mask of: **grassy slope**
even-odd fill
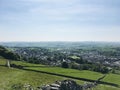
[[[20,83],[24,85],[24,84],[28,83],[27,84],[33,85],[31,86],[36,87],[38,86],[47,84],[52,83],[58,80],[62,80],[66,79],[66,78],[55,76],[47,74],[40,73],[29,71],[22,70],[13,68],[9,69],[8,68],[3,66],[4,64],[5,66],[5,59],[0,59],[0,90],[8,90],[10,89],[12,85]],[[30,66],[30,65],[35,66],[35,64],[24,63],[22,62],[16,62],[19,64]],[[85,83],[82,81],[78,81],[78,83]],[[14,63],[16,63],[15,61]],[[37,64],[36,66],[38,66]],[[40,66],[42,66],[41,64]]]
[[[0,90],[9,90],[10,87],[14,84],[20,83],[23,84],[28,83],[35,87],[45,84],[51,83],[57,80],[62,80],[66,78],[51,75],[40,73],[30,71],[26,71],[18,69],[8,69],[7,67],[1,66],[0,67]],[[12,63],[21,64],[19,65],[30,66],[28,67],[32,69],[42,70],[46,70],[50,72],[60,73],[68,75],[70,75],[78,77],[84,77],[91,78],[95,79],[102,75],[102,74],[94,72],[86,71],[81,71],[69,69],[65,69],[59,68],[57,67],[53,69],[53,67],[49,68],[51,67],[45,68],[47,67],[42,67],[45,65],[40,65],[32,64],[21,62],[17,62],[13,61]],[[118,90],[120,89],[113,87],[104,85],[100,85],[98,86],[93,90]],[[5,63],[5,59],[0,59],[0,65],[4,65]],[[105,78],[105,82],[107,79],[108,81],[112,79],[111,78],[110,75]],[[115,81],[117,79],[118,84],[120,83],[119,80],[120,76],[116,77],[118,78],[113,78],[116,79],[111,81]],[[31,66],[41,66],[39,67],[35,67],[37,68],[29,67]],[[78,81],[78,83],[85,83],[82,81]]]
[[[84,70],[81,71],[72,69],[65,69],[57,67],[26,67],[26,68],[34,70],[36,70],[40,71],[38,70],[42,71],[51,72],[59,74],[71,76],[76,77],[86,78],[89,79],[96,80],[100,77],[104,75],[103,74],[96,72],[95,72]],[[120,85],[120,75],[115,74],[111,74],[111,73],[107,75],[103,80],[103,81],[108,82],[110,82]]]
[[[1,71],[0,69],[0,88],[5,88],[7,89],[6,90],[12,86],[13,85],[19,83],[23,84],[28,83],[34,86],[34,87],[39,86],[43,84],[51,83],[57,80],[59,80],[63,79],[63,78],[55,76],[53,76],[45,74],[38,73],[34,72],[30,72],[22,70],[14,69],[9,69],[5,67],[0,67]],[[5,87],[7,86],[8,88]]]
[[[120,86],[120,75],[110,73],[110,74],[107,75],[103,80],[103,81],[110,82],[117,84]]]
[[[79,77],[84,78],[91,79],[95,80],[102,76],[102,74],[95,72],[88,71],[84,70],[83,71],[72,69],[66,69],[58,67],[25,67],[28,69],[36,70],[40,71],[38,70],[42,71],[51,72],[58,74],[66,75],[75,77]]]
[[[96,72],[95,72],[84,70],[81,71],[72,69],[67,69],[56,67],[44,67],[44,65],[40,65],[40,67],[27,67],[25,68],[35,70],[40,71],[38,70],[43,71],[50,72],[59,74],[66,75],[70,76],[77,77],[85,78],[95,80],[102,76],[103,76],[103,74]],[[120,85],[120,75],[115,74],[111,74],[111,73],[107,75],[103,80],[103,81],[108,82],[110,82]],[[112,89],[111,87],[107,87],[108,89],[109,90],[111,88]],[[113,89],[114,90],[114,87]]]

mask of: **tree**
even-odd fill
[[[19,55],[14,53],[11,51],[10,51],[4,47],[2,46],[0,46],[0,56],[1,56],[7,59],[6,62],[6,66],[10,68],[10,60],[16,60],[20,59],[20,56]]]
[[[62,67],[65,68],[69,68],[69,66],[67,62],[62,62]]]
[[[15,59],[15,57],[14,53],[13,53],[9,51],[5,51],[4,56],[4,58],[8,59],[6,61],[6,67],[7,65],[10,69],[10,63],[11,61],[9,60],[14,59]]]
[[[103,74],[104,72],[104,74],[109,72],[109,69],[108,68],[104,66],[101,71]]]

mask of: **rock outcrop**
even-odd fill
[[[106,75],[103,76],[99,78],[94,82],[92,83],[86,83],[82,85],[77,84],[75,81],[71,80],[69,80],[57,81],[53,84],[47,85],[42,87],[41,89],[44,90],[86,90],[91,89],[98,85],[98,82],[103,79]]]
[[[62,81],[57,81],[53,84],[47,85],[42,87],[41,89],[44,90],[83,90],[89,88],[89,86],[88,88],[86,83],[86,86],[80,85],[75,82],[76,81],[70,80],[64,80]]]

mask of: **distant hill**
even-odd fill
[[[110,46],[120,46],[120,42],[61,42],[58,41],[54,42],[0,42],[0,45],[11,47],[65,47],[63,48],[68,47],[66,48],[71,47],[79,47],[77,46],[81,47],[83,47],[90,46],[88,47],[95,46],[100,46],[98,47],[107,46],[105,45]]]

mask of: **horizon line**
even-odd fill
[[[108,42],[115,43],[120,43],[120,41],[0,41],[0,43],[33,43],[46,42],[107,42],[110,43]]]

